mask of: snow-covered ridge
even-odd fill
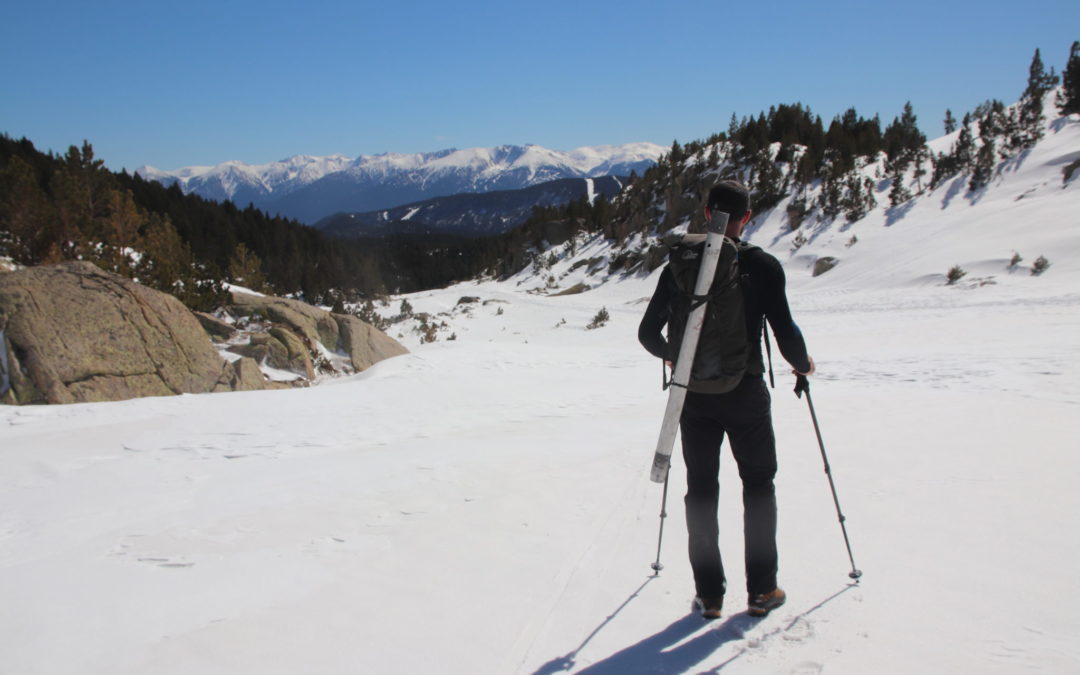
[[[505,145],[489,148],[451,149],[427,153],[387,153],[350,158],[339,154],[324,157],[299,155],[276,162],[254,165],[233,160],[212,166],[191,166],[170,170],[161,170],[145,164],[136,171],[142,177],[163,182],[177,182],[185,192],[198,192],[199,185],[215,180],[219,181],[230,199],[242,185],[258,186],[268,194],[287,192],[335,173],[344,172],[354,175],[418,171],[432,174],[460,170],[473,170],[489,176],[508,171],[524,170],[536,175],[554,168],[564,169],[582,177],[606,175],[624,165],[655,161],[667,150],[663,146],[643,142],[630,144],[583,147],[568,151],[552,150],[533,144],[521,146]]]
[[[264,165],[249,165],[234,160],[214,166],[194,166],[165,171],[145,165],[136,171],[140,176],[166,184],[177,183],[184,192],[219,201],[230,200],[241,205],[252,203],[264,210],[311,223],[334,213],[371,211],[452,194],[523,188],[552,180],[641,173],[667,151],[664,147],[650,143],[582,147],[569,151],[552,150],[536,145],[441,150],[429,153],[363,155],[356,158],[334,155],[326,157],[297,156]]]
[[[275,185],[290,181],[308,181],[315,180],[329,173],[341,170],[354,160],[343,155],[337,154],[323,157],[304,155],[297,155],[280,161],[265,164],[253,165],[234,160],[211,166],[191,166],[173,170],[160,170],[148,165],[141,166],[136,172],[144,177],[156,179],[173,178],[179,181],[182,186],[192,179],[216,175],[239,174],[249,176],[271,188]]]

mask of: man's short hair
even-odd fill
[[[729,214],[732,220],[739,219],[743,217],[749,209],[750,199],[749,189],[741,182],[734,180],[722,180],[711,188],[708,195],[707,205],[710,211],[721,211]]]

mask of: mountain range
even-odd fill
[[[263,165],[251,165],[233,161],[213,166],[193,166],[165,172],[146,165],[136,171],[141,176],[167,185],[178,184],[182,191],[218,201],[230,200],[243,207],[250,203],[263,210],[311,224],[336,213],[375,211],[449,195],[519,189],[565,178],[588,178],[645,172],[667,149],[662,146],[645,142],[611,146],[582,147],[569,151],[555,151],[536,145],[505,145],[492,148],[450,149],[429,153],[364,155],[354,159],[341,155],[319,157],[302,155]]]
[[[584,198],[593,204],[597,198],[611,199],[621,192],[626,183],[626,177],[604,176],[596,178],[566,178],[514,190],[499,190],[481,193],[464,193],[435,198],[387,209],[357,213],[339,213],[317,221],[313,226],[330,235],[352,237],[441,232],[469,236],[480,236],[501,234],[523,223],[533,212],[534,207],[558,206]]]

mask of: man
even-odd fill
[[[695,603],[705,618],[719,618],[727,583],[718,546],[718,477],[721,442],[727,434],[743,485],[745,564],[749,614],[762,617],[785,602],[785,593],[777,586],[776,503],[773,481],[777,466],[770,407],[771,401],[765,381],[760,337],[763,319],[767,319],[782,354],[798,374],[811,375],[815,369],[802,336],[792,318],[785,293],[785,276],[778,260],[760,248],[740,245],[738,262],[743,281],[746,327],[750,350],[746,375],[727,393],[710,393],[707,383],[690,381],[680,425],[688,488],[685,499],[690,558],[696,589]],[[663,272],[639,327],[639,341],[653,355],[672,362],[680,345],[669,345],[662,332],[672,314],[673,303],[680,291],[669,266]],[[737,242],[751,217],[748,189],[737,181],[722,181],[710,190],[705,210],[707,223],[715,210],[730,214],[725,235]]]

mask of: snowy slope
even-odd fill
[[[1062,185],[1061,162],[1080,156],[1080,119],[1072,118],[974,200],[948,186],[920,198],[892,225],[878,212],[848,228],[824,225],[796,252],[777,215],[764,217],[751,238],[777,255],[788,269],[791,303],[820,369],[812,391],[862,581],[854,584],[805,402],[791,395],[792,379],[779,363],[773,401],[779,451],[780,577],[790,602],[762,621],[743,614],[739,487],[727,453],[722,464],[722,539],[730,587],[724,618],[708,624],[688,611],[693,589],[685,552],[681,462],[675,457],[660,576],[653,577],[661,489],[647,478],[664,403],[658,364],[636,344],[636,326],[657,276],[614,278],[585,293],[555,297],[539,292],[553,275],[561,288],[602,279],[572,262],[611,255],[609,244],[593,239],[540,275],[527,271],[506,282],[471,283],[406,297],[411,305],[447,324],[436,343],[422,344],[407,322],[394,326],[414,353],[381,363],[361,375],[304,390],[187,396],[74,406],[0,408],[0,673],[601,673],[1064,673],[1080,671],[1080,620],[1068,601],[1080,592],[1073,564],[1080,556],[1076,531],[1080,386],[1080,278],[1077,181]],[[813,278],[808,267],[821,254],[842,258],[835,270]],[[956,263],[970,271],[960,283],[946,286],[943,273]],[[1025,269],[1041,253],[1053,263],[1041,277]],[[602,306],[612,319],[595,331],[584,328]],[[1025,257],[1017,270],[1006,270],[1012,249]]]
[[[1066,185],[1061,169],[1080,158],[1080,123],[1060,119],[1047,125],[1047,136],[1031,151],[1001,164],[990,188],[971,195],[967,190],[969,175],[961,175],[895,209],[888,208],[887,182],[877,195],[878,207],[857,223],[834,222],[803,225],[809,243],[790,256],[793,269],[809,269],[819,256],[838,257],[840,265],[815,281],[815,286],[825,289],[859,287],[888,288],[916,280],[929,284],[939,284],[950,267],[958,264],[972,276],[999,284],[1029,274],[1031,265],[1040,254],[1071,271],[1080,253],[1080,237],[1069,236],[1069,225],[1080,225],[1076,194],[1078,174]],[[767,220],[751,231],[751,240],[783,254],[790,251],[797,234],[787,230],[780,216],[788,200],[783,201]],[[895,247],[897,238],[922,244],[887,257],[880,250]],[[1016,270],[1007,270],[1011,255],[1017,251],[1024,260]],[[970,285],[972,279],[965,278],[960,285]],[[854,235],[858,243],[847,246]]]

